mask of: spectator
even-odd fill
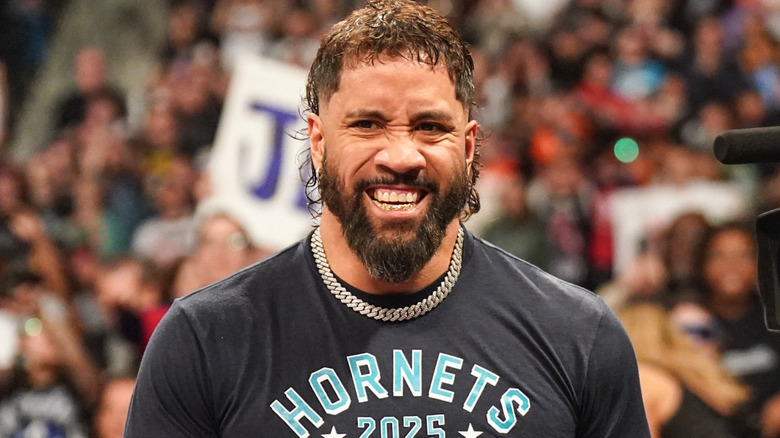
[[[532,181],[528,189],[528,202],[531,207],[547,225],[547,237],[551,244],[550,272],[566,280],[579,284],[584,284],[590,274],[587,259],[587,240],[590,221],[592,186],[586,181],[580,164],[573,160],[560,159],[549,163],[539,176]]]
[[[192,60],[194,47],[200,42],[214,40],[214,36],[208,31],[206,12],[203,7],[203,3],[197,0],[172,0],[167,21],[167,43],[161,54],[162,69],[167,72],[171,71],[175,72],[181,66],[189,64]]]
[[[268,255],[268,251],[255,247],[251,242],[243,226],[227,213],[217,212],[207,215],[198,228],[198,238],[196,247],[193,254],[182,263],[176,277],[173,290],[175,296],[182,296],[227,276],[255,262]]]
[[[731,377],[721,366],[715,357],[701,354],[685,336],[672,325],[666,312],[659,306],[651,304],[634,304],[619,311],[618,315],[632,341],[639,365],[640,381],[645,408],[653,437],[674,438],[705,438],[709,437],[734,438],[741,436],[734,431],[730,421],[739,411],[741,403],[748,397],[748,390]]]
[[[191,252],[193,246],[194,224],[194,200],[192,190],[195,180],[195,171],[186,159],[180,158],[172,162],[167,174],[157,182],[153,184],[153,196],[156,206],[157,214],[141,223],[134,234],[131,249],[134,254],[142,258],[148,259],[162,266],[170,266]]]
[[[771,37],[763,26],[755,25],[748,28],[749,32],[746,33],[744,44],[740,52],[741,68],[751,80],[756,89],[759,93],[767,109],[771,112],[780,111],[780,67],[777,66],[776,61],[778,55],[777,42]]]
[[[178,147],[176,152],[192,158],[201,151],[210,149],[215,137],[218,123],[222,108],[222,103],[210,84],[213,78],[210,71],[199,68],[193,64],[188,64],[181,67],[171,79],[172,102],[177,115],[179,128],[178,135]]]
[[[477,3],[468,19],[466,32],[475,36],[478,44],[485,52],[486,57],[496,58],[505,53],[510,43],[510,39],[524,36],[529,34],[531,30],[531,24],[524,15],[517,10],[515,3],[507,0],[490,0]]]
[[[135,378],[116,378],[111,380],[106,384],[101,396],[100,402],[94,417],[94,429],[96,438],[123,438],[124,428],[135,383]]]
[[[780,408],[780,338],[768,332],[764,326],[763,311],[758,299],[757,287],[756,246],[752,233],[746,228],[736,225],[726,225],[714,229],[703,242],[699,272],[707,306],[718,319],[724,330],[723,353],[723,362],[726,368],[751,388],[752,396],[747,405],[748,423],[756,436],[773,437],[780,435],[780,429],[775,429],[778,425],[775,419]]]
[[[153,331],[169,307],[166,293],[169,289],[168,275],[150,261],[138,259],[124,258],[115,261],[104,267],[98,275],[95,285],[97,302],[103,312],[107,313],[114,330],[135,346],[135,356],[132,363],[124,366],[135,365],[143,352]]]
[[[319,44],[318,35],[320,28],[314,20],[314,16],[304,8],[298,7],[290,11],[282,29],[283,35],[279,40],[274,43],[269,52],[272,57],[279,59],[291,64],[306,68],[311,64],[314,59]]]
[[[647,46],[647,42],[638,27],[629,26],[624,28],[618,33],[615,48],[615,61],[612,80],[612,89],[619,95],[632,101],[638,101],[649,97],[659,90],[667,73],[665,67],[662,63],[651,58]]]
[[[27,436],[31,434],[49,436],[87,437],[88,430],[86,420],[88,411],[95,406],[99,394],[100,382],[98,369],[90,359],[70,319],[68,311],[64,302],[40,286],[35,276],[25,274],[16,278],[12,287],[13,306],[25,329],[19,340],[19,366],[12,377],[9,390],[0,400],[0,433],[4,436]]]
[[[628,304],[635,301],[659,301],[663,299],[667,289],[668,273],[663,261],[656,251],[646,251],[633,259],[630,264],[626,267],[610,281],[600,287],[597,292],[612,310],[618,311]]]
[[[169,98],[159,96],[154,100],[146,114],[136,141],[139,150],[142,154],[142,166],[144,173],[148,176],[155,176],[165,172],[174,158],[179,154],[179,119]],[[162,87],[157,93],[162,94],[166,93]]]
[[[669,273],[669,286],[671,295],[680,295],[689,293],[697,288],[696,281],[697,253],[702,241],[709,229],[709,224],[705,216],[701,212],[692,211],[680,214],[672,220],[666,230],[662,244],[663,250],[663,261]]]
[[[484,230],[482,237],[513,254],[545,270],[549,269],[549,251],[545,224],[530,210],[526,198],[526,185],[523,177],[519,173],[512,177],[506,179],[501,195],[502,211],[498,218],[488,224]]]
[[[227,70],[232,71],[239,60],[244,56],[259,56],[266,53],[268,49],[270,37],[271,20],[273,16],[272,2],[267,0],[217,0],[211,16],[211,29],[220,36],[222,64]]]
[[[126,113],[124,97],[117,89],[108,84],[106,73],[107,66],[104,51],[96,47],[85,47],[76,55],[75,68],[75,82],[76,88],[60,100],[55,119],[55,133],[67,128],[76,128],[85,118],[89,99],[99,95],[114,104],[119,115],[123,117]]]
[[[149,200],[144,197],[142,177],[138,158],[134,155],[121,130],[114,126],[99,125],[87,133],[77,150],[79,174],[74,184],[75,209],[74,214],[77,223],[89,236],[89,243],[101,259],[109,259],[121,256],[129,251],[132,235],[138,224],[149,216],[150,210]]]
[[[688,57],[689,61],[685,68],[685,81],[688,92],[689,114],[697,114],[702,107],[711,102],[726,102],[732,100],[740,91],[749,87],[749,83],[734,60],[729,58],[724,50],[723,33],[720,20],[715,17],[708,17],[703,19],[696,24],[692,42],[692,54]]]
[[[67,281],[59,250],[55,246],[36,211],[31,206],[29,200],[29,191],[23,173],[17,168],[8,164],[0,166],[0,220],[0,258],[3,262],[30,269],[42,277],[42,283],[46,288],[62,297],[67,297]]]

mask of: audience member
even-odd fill
[[[100,95],[105,99],[113,103],[120,114],[124,115],[126,111],[124,97],[117,89],[108,83],[105,53],[102,49],[95,47],[85,47],[77,55],[75,59],[75,89],[61,99],[55,117],[55,133],[67,128],[75,128],[85,119],[89,100]]]
[[[727,102],[734,98],[740,91],[749,87],[748,81],[734,59],[730,59],[724,48],[723,28],[720,21],[717,17],[712,16],[704,18],[695,24],[695,30],[689,50],[691,54],[687,59],[684,72],[688,98],[688,112],[692,114],[696,113],[705,105],[710,102]]]
[[[724,330],[722,347],[723,363],[728,370],[751,388],[752,396],[747,406],[749,426],[766,438],[780,435],[780,429],[774,429],[777,425],[772,419],[776,417],[780,408],[780,337],[767,331],[764,325],[763,313],[757,291],[756,244],[751,230],[738,225],[725,225],[714,229],[704,240],[699,271],[705,302],[708,308],[718,319]]]
[[[652,437],[667,438],[736,438],[741,436],[733,423],[739,413],[741,405],[748,397],[748,389],[731,377],[715,357],[702,354],[670,321],[667,313],[660,306],[647,303],[628,305],[617,313],[632,342],[637,356],[644,404]]]
[[[173,287],[173,295],[177,297],[186,295],[193,291],[212,283],[233,273],[269,255],[268,251],[255,247],[250,240],[243,226],[226,212],[206,212],[198,228],[196,246],[192,255],[183,261],[177,273]]]
[[[166,174],[157,180],[152,182],[152,197],[156,206],[156,215],[149,218],[140,224],[133,236],[131,251],[138,256],[155,262],[162,266],[171,266],[190,253],[194,245],[193,241],[194,233],[194,201],[192,189],[194,184],[196,175],[189,162],[185,159],[179,158],[172,162]]]
[[[96,438],[123,438],[124,428],[135,383],[135,378],[126,378],[115,378],[107,382],[101,396],[100,401],[94,416],[94,430]]]
[[[112,262],[103,268],[96,279],[95,288],[96,300],[102,311],[106,313],[115,331],[135,347],[135,353],[132,358],[132,363],[124,364],[128,368],[135,366],[144,350],[153,331],[168,309],[169,305],[166,295],[169,288],[168,274],[148,260],[125,258]]]
[[[12,306],[22,324],[24,332],[20,335],[17,364],[9,383],[7,392],[0,392],[0,436],[67,436],[88,437],[87,415],[97,402],[100,389],[99,369],[90,359],[77,332],[73,327],[66,303],[41,287],[35,275],[19,273],[11,287]]]
[[[502,210],[498,217],[488,224],[483,230],[482,237],[513,254],[545,270],[549,269],[549,252],[546,226],[529,207],[526,198],[526,184],[522,175],[518,174],[506,179],[502,188],[500,197]]]
[[[667,227],[662,241],[663,261],[669,274],[669,287],[671,295],[678,295],[689,294],[693,290],[697,290],[697,283],[696,272],[698,251],[702,241],[709,229],[709,222],[702,213],[695,211],[678,214]]]
[[[211,16],[211,29],[220,36],[222,65],[228,70],[233,70],[237,62],[244,56],[258,56],[263,55],[267,52],[271,37],[270,30],[272,25],[271,20],[274,16],[272,2],[267,0],[217,0]]]
[[[41,276],[43,285],[49,290],[64,298],[67,294],[67,285],[66,274],[59,250],[55,246],[37,213],[30,204],[28,187],[22,171],[11,164],[0,165],[0,257],[5,265],[13,265],[20,268],[28,268]]]

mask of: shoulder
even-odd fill
[[[556,306],[576,306],[579,311],[593,312],[595,314],[611,313],[598,295],[586,289],[563,280],[516,256],[480,238],[475,236],[472,257],[480,274],[498,282],[503,283],[502,279],[506,279],[510,288],[528,297],[533,297]],[[566,309],[559,307],[562,311]]]
[[[246,342],[247,337],[257,333],[260,324],[266,324],[278,317],[278,309],[287,306],[289,301],[301,300],[296,294],[300,288],[292,287],[292,282],[298,282],[307,275],[301,273],[307,269],[305,257],[301,253],[301,241],[278,253],[245,268],[221,280],[175,300],[173,304],[155,330],[149,345],[154,349],[154,345],[174,346],[173,350],[187,350],[187,354],[198,355],[200,350],[207,351],[216,346],[223,349],[232,346],[238,347]],[[163,347],[161,355],[174,355],[182,352],[168,352]],[[194,346],[199,346],[194,350],[188,350]],[[288,301],[277,305],[283,299]]]
[[[304,253],[305,242],[301,241],[277,253],[238,271],[223,279],[204,287],[176,300],[183,313],[188,314],[196,314],[220,312],[230,309],[239,310],[251,304],[257,305],[262,297],[267,297],[272,294],[291,289],[291,284],[305,276],[307,269],[307,263]]]
[[[472,290],[471,296],[480,301],[474,306],[491,306],[493,313],[506,314],[519,324],[518,330],[527,331],[545,339],[552,346],[560,352],[568,349],[572,357],[582,357],[585,362],[604,355],[613,355],[616,350],[633,352],[620,322],[599,296],[592,292],[558,278],[519,258],[479,238],[474,238],[471,253],[461,275],[464,286]]]

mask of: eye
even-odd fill
[[[419,124],[417,129],[424,132],[433,132],[431,133],[441,132],[445,130],[443,126],[437,123],[428,122],[424,122],[420,124]]]
[[[352,123],[351,127],[362,129],[366,129],[366,130],[375,128],[377,125],[374,121],[370,120],[359,120],[353,123]]]

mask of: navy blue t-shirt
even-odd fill
[[[166,436],[243,437],[444,437],[649,437],[640,391],[635,358],[630,341],[616,318],[596,295],[558,279],[467,233],[462,271],[451,294],[429,314],[406,322],[380,322],[356,313],[337,300],[322,282],[306,239],[280,253],[177,301],[155,332],[143,358],[126,430],[126,437]],[[402,307],[418,302],[438,286],[438,280],[428,288],[410,294],[377,296],[351,289],[360,299],[385,307]]]

